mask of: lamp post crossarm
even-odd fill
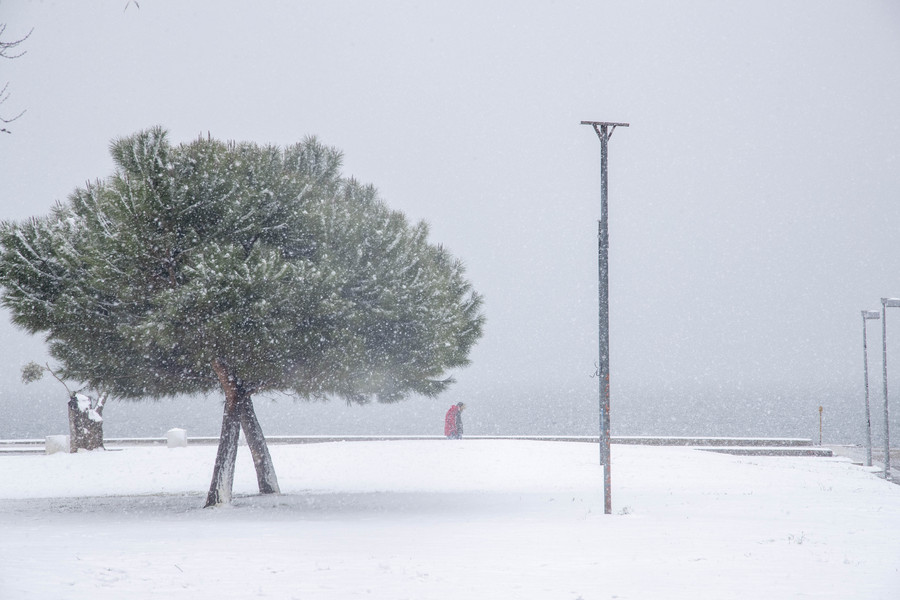
[[[629,123],[594,121],[581,121],[581,125],[591,125],[602,142],[610,139],[616,127],[630,127]]]

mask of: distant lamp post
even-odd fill
[[[888,395],[887,353],[886,332],[886,308],[891,307],[900,307],[900,298],[882,298],[882,316],[883,364],[884,415],[884,476],[886,480],[892,480],[890,460],[889,408]]]
[[[864,362],[865,403],[866,431],[867,450],[866,459],[866,466],[872,467],[872,435],[870,410],[869,387],[867,349],[867,335],[866,320],[879,320],[881,316],[881,312],[864,310],[861,311],[863,322],[863,340]]]
[[[819,416],[819,446],[822,447],[823,425],[823,415],[824,407],[820,405],[818,408]]]

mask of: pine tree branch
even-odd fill
[[[49,366],[49,362],[44,366],[48,372],[64,386],[68,393],[69,397],[73,397],[73,393],[67,385],[64,380],[57,376],[57,375]]]
[[[9,42],[3,41],[2,37],[5,32],[7,25],[4,23],[0,23],[0,57],[12,60],[22,56],[27,52],[23,50],[17,53],[10,53],[31,36],[33,28],[23,37]],[[9,83],[7,82],[0,91],[0,105],[6,102],[9,97],[8,87]],[[0,123],[7,124],[14,122],[22,116],[27,110],[23,110],[14,117],[8,118],[0,116]],[[0,133],[11,133],[11,131],[5,127],[0,127]]]
[[[10,54],[9,52],[17,48],[21,44],[28,39],[33,32],[33,27],[26,35],[21,38],[9,42],[5,42],[0,39],[0,57],[10,59],[15,59],[24,55],[27,51],[22,51],[17,54]],[[5,23],[0,23],[0,38],[2,38],[7,26]]]

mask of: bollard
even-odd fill
[[[167,444],[168,448],[187,447],[187,437],[185,429],[177,428],[173,428],[166,432]]]
[[[50,436],[46,436],[45,441],[45,454],[49,455],[62,452],[63,453],[70,453],[70,435],[52,435]]]

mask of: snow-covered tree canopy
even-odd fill
[[[305,398],[338,396],[352,402],[396,401],[412,393],[436,395],[452,381],[446,371],[466,365],[469,351],[482,333],[481,300],[464,277],[463,266],[439,246],[429,244],[426,224],[411,225],[401,213],[386,208],[373,188],[341,176],[341,153],[310,138],[287,148],[203,139],[173,147],[159,127],[111,143],[116,169],[112,176],[75,190],[66,203],[58,205],[47,216],[0,224],[0,281],[3,304],[11,310],[15,323],[32,333],[44,333],[64,376],[128,399],[210,391],[220,385],[214,365],[223,365],[246,392],[281,389]]]

